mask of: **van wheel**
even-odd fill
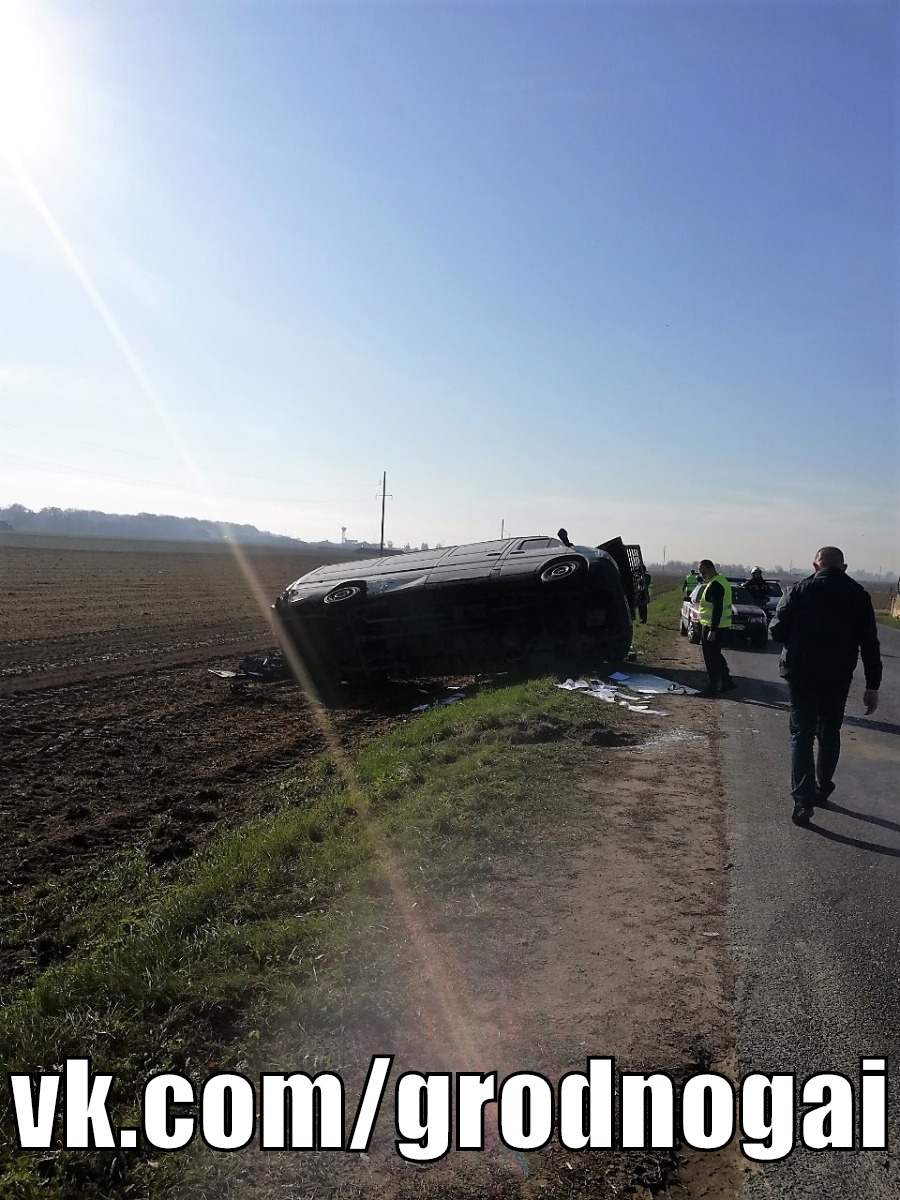
[[[557,584],[562,581],[573,578],[581,572],[583,567],[583,560],[575,558],[556,560],[544,567],[540,573],[540,582],[546,584]]]
[[[324,605],[344,604],[366,597],[366,581],[353,581],[338,585],[324,596]]]

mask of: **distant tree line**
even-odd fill
[[[792,580],[798,580],[812,573],[812,567],[798,569],[776,564],[773,568],[760,564],[762,568],[764,577]],[[689,562],[678,560],[669,560],[664,564],[648,563],[648,569],[671,575],[685,574],[696,565],[696,560]],[[871,582],[890,582],[897,577],[893,571],[879,573],[863,570],[855,570],[851,564],[849,571],[855,578]],[[748,578],[753,568],[743,563],[716,563],[718,570],[727,577],[741,577]]]
[[[98,511],[47,507],[35,512],[20,504],[0,507],[0,530],[24,533],[147,539],[173,541],[223,541],[226,537],[243,544],[257,544],[291,546],[330,545],[331,543],[312,543],[258,529],[254,525],[222,523],[194,518],[146,513],[130,514],[113,514]],[[354,551],[369,548],[361,542],[353,546]]]

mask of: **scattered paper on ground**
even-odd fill
[[[616,673],[612,678],[629,679],[627,687],[623,688],[616,684],[607,683],[599,679],[583,680],[568,679],[556,686],[564,690],[579,691],[603,701],[625,707],[631,711],[649,713],[655,715],[670,715],[664,710],[651,709],[644,701],[643,695],[628,695],[628,691],[638,692],[644,690],[632,688],[629,677]],[[655,679],[651,676],[639,676],[643,679]],[[669,681],[659,680],[661,684]]]
[[[625,684],[630,690],[650,694],[690,695],[698,694],[698,690],[655,675],[647,674],[624,675],[618,672],[609,677]]]

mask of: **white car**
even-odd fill
[[[722,630],[723,642],[729,644],[746,641],[756,648],[764,649],[768,642],[768,628],[766,615],[754,601],[744,587],[739,584],[732,584],[732,626]],[[680,619],[680,633],[695,645],[701,642],[701,629],[699,621],[699,598],[705,586],[702,582],[692,592],[690,598],[683,601]]]

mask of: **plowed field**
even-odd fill
[[[326,745],[321,723],[295,684],[255,685],[239,696],[206,668],[235,666],[244,653],[272,645],[266,606],[287,583],[331,557],[264,548],[245,550],[240,564],[227,546],[8,536],[0,535],[0,818],[6,852],[0,870],[0,906],[21,902],[61,876],[90,871],[100,856],[120,848],[138,846],[158,862],[188,854],[219,826],[241,821],[258,809],[263,781],[318,754]],[[343,744],[353,744],[390,725],[411,706],[406,692],[391,707],[347,709],[330,714],[335,734]],[[49,962],[55,947],[4,945],[2,967],[13,968],[24,953]]]

